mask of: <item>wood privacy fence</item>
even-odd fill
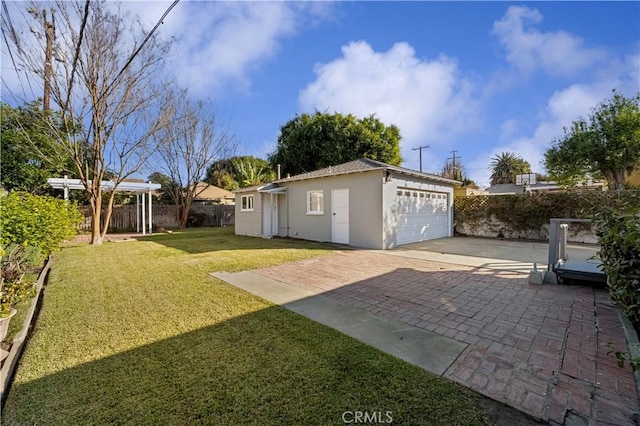
[[[215,227],[234,226],[235,222],[235,206],[231,205],[208,205],[194,204],[191,208],[187,225],[189,227],[210,226]],[[137,227],[137,219],[136,217],[137,209],[135,205],[123,205],[121,206],[114,206],[109,228],[109,232],[127,232],[136,231]],[[154,205],[152,208],[152,218],[154,227],[173,228],[178,227],[177,212],[176,206],[170,205]],[[85,218],[84,222],[78,227],[81,231],[89,231],[91,228],[91,211],[89,207],[81,208]],[[140,230],[142,226],[142,221],[139,217]]]

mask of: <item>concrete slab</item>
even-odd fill
[[[218,272],[211,275],[237,287],[273,302],[315,321],[335,329],[358,340],[438,375],[442,375],[455,361],[468,345],[462,342],[421,329],[396,320],[381,317],[321,295],[274,280],[259,275],[249,271],[236,273]]]
[[[477,267],[527,273],[532,269],[534,263],[537,263],[539,270],[547,270],[549,244],[544,242],[464,237],[450,237],[404,245],[392,250],[385,251],[386,254]],[[587,260],[597,255],[598,246],[590,245],[568,244],[567,251],[569,260]]]
[[[528,274],[533,267],[533,262],[528,262],[480,257],[468,255],[463,255],[433,252],[434,251],[403,249],[381,251],[381,253],[392,256],[402,257],[430,261],[484,268]],[[537,268],[542,271],[547,269],[546,263],[538,263]]]

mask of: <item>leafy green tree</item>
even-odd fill
[[[235,156],[216,161],[210,165],[207,171],[205,181],[211,184],[230,191],[245,187],[263,184],[275,180],[276,176],[275,173],[267,161],[251,156]]]
[[[510,152],[502,152],[502,153],[493,157],[489,167],[491,174],[490,179],[492,185],[499,184],[504,184],[515,183],[515,176],[518,174],[522,174],[531,173],[531,167],[529,163],[514,153]]]
[[[277,177],[266,161],[262,160],[256,161],[252,161],[246,158],[234,161],[235,177],[241,189],[242,188],[258,185],[274,180]]]
[[[313,115],[303,114],[297,116],[282,126],[275,151],[269,155],[269,162],[274,169],[280,163],[284,172],[294,175],[366,157],[393,165],[400,165],[402,161],[399,144],[401,137],[399,129],[394,125],[387,126],[374,116],[359,118],[352,115],[332,114],[317,112]]]
[[[15,108],[3,102],[1,106],[1,121],[2,147],[0,151],[2,168],[1,178],[2,186],[7,190],[17,190],[37,194],[51,193],[52,189],[47,183],[47,178],[60,176],[71,171],[73,167],[72,159],[65,153],[55,149],[55,139],[62,137],[61,123],[58,114],[41,110],[41,101],[35,101]]]
[[[625,173],[631,173],[640,163],[640,93],[628,99],[614,91],[611,98],[599,104],[592,112],[588,119],[581,118],[573,122],[569,129],[565,128],[563,137],[554,141],[553,146],[544,154],[544,163],[552,179],[566,185],[572,185],[579,181],[585,181],[589,176],[593,178],[604,177],[607,181],[610,189],[625,189]]]

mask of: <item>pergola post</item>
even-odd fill
[[[142,195],[142,234],[145,235],[146,233],[146,224],[145,205],[145,198],[143,193]]]
[[[152,192],[151,189],[148,193],[148,217],[149,225],[148,223],[149,228],[148,232],[150,233],[148,234],[152,234]]]
[[[64,184],[63,188],[64,200],[69,200],[69,193],[68,176],[66,175],[64,175]]]
[[[140,231],[140,194],[136,192],[136,232],[139,233]]]

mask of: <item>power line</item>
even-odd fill
[[[9,28],[10,32],[10,37],[20,53],[23,54],[17,35],[8,9],[5,0],[2,0],[3,13],[3,18],[5,18]],[[3,26],[2,32],[10,57],[16,71],[16,75],[17,77],[23,92],[26,96],[26,91],[22,82],[18,68],[15,61],[11,50],[11,46],[9,45],[5,31]],[[27,81],[28,85],[31,91],[33,97],[35,97],[35,93],[32,86],[28,73],[25,74]]]
[[[108,93],[112,86],[116,83],[118,79],[123,73],[137,55],[152,36],[157,29],[163,22],[165,18],[170,12],[179,2],[181,0],[175,0],[167,9],[161,17],[156,24],[145,38],[139,47],[133,53],[119,72],[100,97],[101,98]],[[89,0],[87,0],[88,4]]]
[[[17,77],[18,75],[18,80],[22,89],[23,92],[25,92],[25,89],[23,85],[22,81],[19,76],[18,69],[9,44],[6,35],[5,30],[6,29],[2,28],[2,32],[3,38],[7,47],[10,58],[12,63],[13,63],[14,69],[16,72]]]
[[[80,30],[73,61],[69,84],[67,90],[67,94],[65,102],[63,109],[66,112],[69,103],[75,72],[83,38],[84,31],[88,17],[90,0],[86,0],[85,5],[83,19],[81,25]]]

